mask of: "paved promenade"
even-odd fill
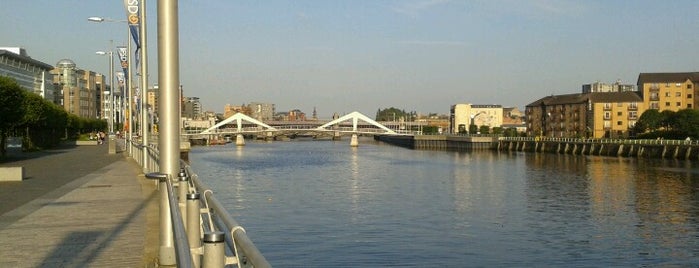
[[[25,170],[25,180],[21,182],[0,182],[0,267],[153,267],[158,249],[158,239],[157,222],[158,218],[157,193],[153,182],[145,179],[138,164],[121,153],[108,155],[107,145],[68,147],[36,153],[21,154],[4,162],[0,166],[23,166]]]

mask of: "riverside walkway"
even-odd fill
[[[158,193],[153,181],[145,178],[138,164],[122,153],[109,154],[107,145],[92,146],[69,146],[43,152],[23,153],[0,162],[0,166],[24,166],[25,172],[23,182],[0,182],[0,267],[155,267],[158,244]]]

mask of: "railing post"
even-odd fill
[[[225,236],[223,232],[217,231],[205,233],[203,237],[204,247],[204,257],[202,263],[202,268],[217,268],[224,267],[225,262],[224,247],[224,240]]]
[[[157,179],[159,183],[160,201],[159,200],[160,230],[159,265],[175,265],[176,263],[174,243],[173,230],[167,190],[167,181],[170,177],[166,174],[162,173],[149,173],[145,175],[149,179]]]
[[[182,219],[185,223],[185,227],[186,227],[187,213],[186,205],[185,203],[187,194],[189,191],[189,187],[187,174],[186,174],[184,169],[180,169],[180,171],[178,175],[179,180],[178,187],[178,204],[182,218]]]
[[[193,261],[196,267],[200,267],[201,259],[201,252],[200,221],[200,193],[191,193],[187,195],[187,199],[186,206],[187,210],[186,227],[187,235],[191,250],[197,256],[192,256]]]

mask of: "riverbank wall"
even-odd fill
[[[497,137],[458,136],[438,135],[426,135],[404,136],[378,135],[373,139],[394,145],[412,149],[427,150],[455,150],[453,151],[480,149],[481,150],[488,150],[497,148]]]
[[[541,140],[533,138],[504,138],[499,140],[497,150],[502,151],[540,152],[566,154],[591,155],[625,157],[641,157],[656,158],[679,159],[699,159],[699,145],[695,141],[673,140],[621,140],[579,139],[549,139]]]
[[[500,137],[456,136],[436,135],[396,136],[380,135],[374,137],[374,139],[394,145],[412,149],[425,150],[449,150],[458,151],[479,149],[484,150],[513,151],[547,153],[625,157],[637,157],[679,159],[692,159],[699,160],[699,142],[695,141],[675,140],[638,140],[616,139],[585,139]]]

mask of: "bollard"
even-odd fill
[[[200,193],[191,193],[187,195],[187,199],[186,206],[187,210],[186,227],[188,240],[193,253],[197,251],[196,256],[192,256],[193,262],[194,260],[195,267],[200,267],[201,259],[201,254],[200,246],[201,248],[200,226],[200,203],[199,201],[200,197]]]
[[[178,187],[178,204],[182,218],[183,222],[185,222],[185,229],[186,227],[187,214],[186,205],[186,196],[189,191],[189,187],[187,174],[186,174],[184,169],[180,169],[180,171],[178,175],[179,180]]]
[[[160,200],[159,206],[160,224],[160,232],[159,263],[161,265],[175,265],[176,261],[173,232],[169,202],[167,194],[167,181],[169,176],[167,174],[155,172],[157,173],[149,173],[144,176],[149,179],[158,180],[159,184]]]
[[[202,268],[217,268],[224,267],[225,261],[225,256],[224,252],[225,246],[224,242],[225,236],[223,232],[217,231],[205,233],[203,237],[204,247],[204,255],[202,263]]]

